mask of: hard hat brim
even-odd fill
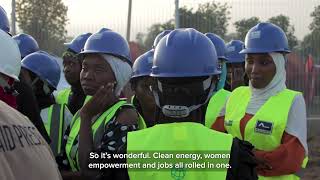
[[[40,80],[47,82],[48,84],[54,88],[54,90],[57,90],[57,86],[56,86],[49,81],[49,80],[42,78],[41,77],[41,73],[37,71],[33,70],[26,66],[22,64],[22,67],[30,71],[38,76]]]
[[[133,65],[131,61],[128,59],[127,58],[127,57],[116,55],[112,53],[105,52],[93,50],[86,50],[84,51],[83,51],[79,53],[80,55],[91,54],[104,54],[111,55],[117,57],[126,62],[131,66]]]
[[[142,73],[138,75],[135,75],[131,76],[131,79],[141,77],[150,77],[150,74],[152,73]]]
[[[228,64],[237,63],[244,63],[245,61],[245,59],[233,58],[229,57],[228,59],[229,60],[225,62]]]
[[[218,56],[218,59],[222,59],[223,60],[228,61],[228,58],[225,56]]]
[[[72,44],[70,43],[64,43],[65,46],[70,46]]]
[[[10,77],[19,82],[20,81],[18,77],[15,75],[11,75],[7,73],[5,73],[2,71],[0,71],[0,73],[1,73],[9,77]]]
[[[170,78],[171,76],[171,78],[178,77],[193,77],[210,76],[217,75],[221,74],[221,71],[217,70],[212,73],[201,73],[197,74],[193,73],[160,73],[154,74],[153,72],[149,75],[152,77],[166,77]]]
[[[282,52],[289,53],[292,51],[285,49],[269,49],[253,48],[246,48],[248,49],[244,49],[239,52],[241,54],[248,54],[261,53],[265,53],[278,52]]]

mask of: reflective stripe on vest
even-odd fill
[[[71,121],[72,117],[72,115],[66,106],[66,105],[55,104],[41,111],[41,116],[42,118],[47,132],[50,137],[51,141],[50,146],[54,156],[57,156],[61,151],[63,140],[63,135]],[[45,117],[47,114],[47,118]]]
[[[256,149],[266,151],[272,151],[281,145],[281,140],[287,124],[288,116],[291,106],[295,98],[300,92],[293,91],[288,89],[283,90],[276,95],[269,98],[264,105],[263,104],[253,117],[248,122],[245,128],[244,138],[242,136],[240,130],[240,121],[245,115],[248,104],[250,100],[251,94],[249,87],[239,87],[232,92],[229,98],[226,106],[225,123],[225,128],[229,134],[232,134],[233,136],[250,142]],[[291,180],[300,179],[294,175],[284,175],[286,176],[269,177],[265,177],[259,176],[259,180],[261,179],[266,180]],[[307,160],[307,156],[301,166],[302,168]]]
[[[134,104],[135,99],[135,95],[134,94],[131,98],[131,104]]]
[[[78,114],[77,112],[72,121],[70,132],[67,142],[66,148],[66,152],[70,166],[71,166],[72,171],[77,171],[79,170],[78,161],[78,143],[75,142],[76,138],[79,142],[79,138],[80,122],[79,112]],[[92,125],[94,147],[98,147],[98,146],[101,142],[101,140],[103,133],[105,129],[105,125],[113,118],[118,110],[123,106],[124,106],[128,105],[126,101],[124,100],[120,100],[119,102],[114,105],[102,114]],[[147,128],[146,127],[146,126],[142,119],[139,119],[139,129]]]
[[[150,152],[154,151],[159,152],[184,152],[189,151],[193,152],[198,151],[218,151],[228,153],[230,153],[233,140],[232,136],[224,133],[213,131],[198,123],[185,122],[183,123],[160,124],[143,130],[130,132],[128,133],[127,142],[127,154],[139,151]],[[193,180],[197,179],[206,180],[216,179],[219,180],[226,179],[227,169],[214,170],[210,171],[206,170],[203,171],[199,170],[183,170],[183,177],[175,177],[175,174],[172,174],[172,170],[160,170],[162,171],[154,170],[133,170],[129,168],[128,171],[131,180],[165,180],[174,179]],[[132,163],[132,159],[128,158],[128,163]]]
[[[56,103],[59,104],[68,104],[69,97],[71,92],[71,90],[72,89],[69,88],[59,91],[56,97]]]
[[[209,128],[211,128],[211,127],[215,122],[225,104],[227,99],[230,94],[230,92],[226,90],[222,89],[221,89],[218,91],[211,97],[209,102],[207,108],[205,116],[205,126]]]

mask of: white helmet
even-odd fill
[[[0,73],[1,73],[15,79],[15,80],[19,81],[18,77],[20,72],[21,66],[21,57],[19,49],[17,44],[11,36],[10,36],[5,32],[1,30],[0,31]]]

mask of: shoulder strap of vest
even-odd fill
[[[140,114],[136,109],[134,105],[129,103],[124,103],[126,104],[122,104],[115,112],[113,116],[112,118],[111,116],[111,120],[113,117],[117,117],[120,112],[122,112],[119,110],[126,108],[132,109],[135,110],[139,117],[138,122],[139,129],[143,129],[147,127],[146,126],[145,122],[143,118]],[[106,125],[108,122],[109,121],[105,121],[105,127]]]
[[[62,89],[64,90],[59,91],[56,97],[56,102],[59,104],[65,101],[69,101],[68,100],[69,96],[70,96],[71,90],[70,88],[65,88],[67,89]],[[69,102],[65,102],[67,103]]]
[[[205,116],[205,126],[209,128],[211,128],[212,124],[214,124],[221,111],[225,104],[227,99],[230,94],[230,92],[223,89],[221,89],[218,91],[211,97],[209,102],[207,108]]]
[[[238,109],[240,107],[244,109],[244,111],[249,101],[251,96],[251,92],[249,88],[250,87],[245,86],[241,86],[233,90],[228,99],[226,105],[226,115],[230,115],[228,114],[233,111],[235,108]],[[241,101],[239,101],[239,98],[241,98]]]

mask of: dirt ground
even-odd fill
[[[307,166],[306,171],[302,179],[303,180],[320,180],[320,136],[316,136],[308,140],[309,154],[309,161]]]

